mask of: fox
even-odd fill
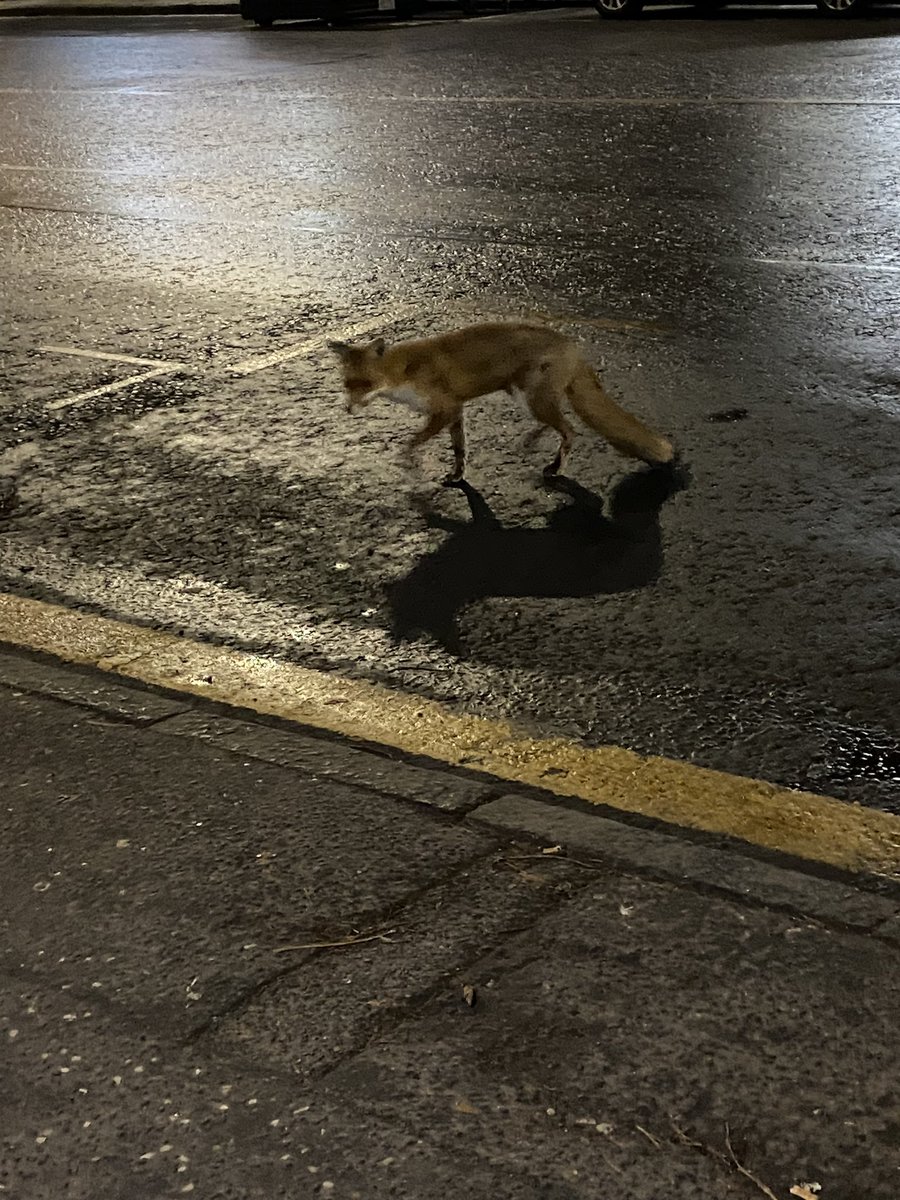
[[[525,321],[477,323],[445,333],[388,344],[383,337],[357,344],[329,339],[326,346],[341,362],[347,410],[352,415],[378,399],[391,399],[425,415],[426,422],[407,444],[407,457],[411,461],[415,450],[448,428],[453,454],[453,468],[442,482],[448,487],[464,480],[466,467],[466,441],[463,410],[467,402],[498,391],[517,399],[523,397],[538,426],[526,439],[529,446],[548,427],[559,435],[558,451],[542,470],[547,479],[561,474],[573,445],[574,431],[562,410],[566,399],[580,419],[621,453],[655,466],[673,463],[676,454],[671,442],[622,408],[607,394],[595,370],[588,364],[574,339],[549,327]]]

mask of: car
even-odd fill
[[[427,0],[240,0],[240,16],[261,28],[269,28],[277,20],[293,21],[320,20],[332,25],[344,24],[355,18],[367,18],[381,16],[405,21],[427,7]],[[464,12],[470,12],[475,0],[462,0],[460,6]]]
[[[412,15],[414,5],[408,0],[240,0],[240,16],[261,28],[269,28],[277,20],[320,20],[333,25],[342,24],[353,18],[369,17],[382,13],[401,18]]]
[[[601,17],[607,19],[633,19],[639,17],[644,7],[645,0],[594,0],[594,6]],[[868,0],[815,0],[816,5],[823,14],[833,17],[846,18],[860,15],[868,5]],[[685,4],[690,2],[697,12],[705,16],[711,15],[725,7],[727,0],[684,0]]]

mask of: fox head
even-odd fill
[[[386,382],[383,361],[386,345],[385,339],[377,338],[373,342],[353,345],[340,341],[327,341],[327,346],[340,360],[343,370],[343,381],[347,399],[347,411],[351,413],[368,404],[374,392]]]

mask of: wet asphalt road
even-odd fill
[[[4,22],[0,53],[0,267],[7,323],[0,408],[0,585],[8,589],[285,655],[595,743],[611,741],[900,811],[900,595],[897,572],[900,264],[900,18],[836,25],[809,15],[735,14],[714,22],[668,14],[618,28],[577,10],[335,32],[296,25],[261,34],[233,19]],[[677,441],[691,470],[690,487],[673,493],[656,477],[639,476],[586,431],[576,444],[568,494],[546,492],[538,474],[548,448],[523,449],[528,423],[511,402],[491,397],[471,419],[471,493],[435,491],[449,448],[429,449],[417,479],[404,474],[399,451],[416,418],[384,408],[351,420],[321,341],[357,323],[404,337],[488,315],[541,314],[582,337],[615,395]],[[138,363],[74,355],[73,349],[152,361]]]

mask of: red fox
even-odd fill
[[[549,426],[560,435],[559,449],[543,473],[549,477],[561,473],[572,444],[573,431],[561,407],[565,396],[582,421],[605,438],[619,452],[654,465],[672,462],[674,453],[671,443],[617,405],[607,394],[573,339],[547,327],[525,322],[481,323],[440,335],[388,344],[383,338],[357,345],[331,340],[327,344],[342,362],[348,412],[353,412],[379,398],[393,399],[427,415],[426,425],[410,440],[410,453],[449,426],[455,465],[445,484],[461,481],[465,471],[465,437],[462,406],[469,400],[500,390],[524,398],[539,427],[529,436],[529,442]]]

